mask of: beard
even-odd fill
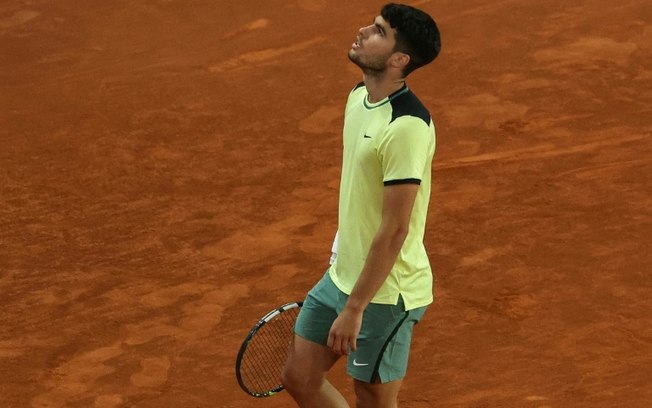
[[[381,74],[386,70],[388,57],[392,54],[377,56],[365,59],[356,54],[354,50],[350,50],[348,54],[349,59],[362,70],[364,74],[377,76]]]

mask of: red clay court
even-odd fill
[[[359,28],[375,18],[383,2],[329,2],[325,0],[206,1],[202,0],[88,1],[19,0],[0,3],[0,406],[4,408],[120,408],[292,407],[287,392],[261,401],[247,396],[237,387],[233,366],[238,347],[252,324],[273,306],[301,298],[326,268],[336,224],[343,106],[348,92],[362,77],[345,55]],[[416,331],[409,372],[401,396],[401,408],[485,408],[650,407],[652,399],[652,4],[648,0],[424,1],[407,2],[431,12],[442,30],[443,51],[434,64],[413,74],[408,83],[431,111],[439,133],[426,242],[436,276],[435,302]],[[331,378],[350,398],[353,391],[340,363]]]

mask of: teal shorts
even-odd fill
[[[420,321],[428,307],[423,307],[406,311],[403,300],[400,296],[398,305],[369,304],[364,312],[361,330],[357,340],[357,350],[348,355],[347,373],[353,378],[368,383],[380,382],[385,383],[403,378],[406,374],[413,327]],[[335,287],[328,272],[309,292],[300,311],[295,327],[295,333],[305,339],[326,346],[329,332],[332,324],[345,305],[349,296]]]

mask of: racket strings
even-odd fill
[[[281,388],[281,374],[287,358],[290,346],[294,336],[294,324],[300,308],[294,308],[281,313],[260,327],[250,341],[243,355],[240,370],[243,381],[249,390],[258,393],[263,393]]]
[[[283,341],[279,327],[281,327],[281,322],[272,321],[261,328],[256,337],[258,341],[255,349],[251,349],[248,356],[251,363],[251,370],[249,378],[253,387],[253,391],[267,391],[276,388],[280,383],[280,373],[284,363],[283,354],[287,355],[287,351],[279,350],[279,344]]]
[[[245,381],[252,389],[252,391],[263,392],[277,388],[280,384],[280,374],[287,355],[287,349],[291,340],[291,336],[287,336],[287,333],[292,333],[292,327],[289,325],[294,323],[289,321],[288,317],[283,312],[281,315],[261,327],[252,340],[247,349],[243,363],[242,375]]]

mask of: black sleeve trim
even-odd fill
[[[393,180],[389,180],[384,182],[384,186],[396,185],[405,184],[413,184],[420,185],[422,180],[413,178],[409,178],[407,179]]]

